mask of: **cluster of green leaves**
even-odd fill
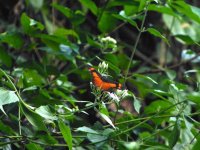
[[[18,20],[20,25],[3,26],[4,32],[0,34],[0,108],[2,112],[0,124],[0,146],[4,149],[20,149],[25,148],[29,150],[42,149],[50,147],[64,149],[68,146],[70,150],[74,148],[81,149],[155,149],[190,149],[197,150],[200,144],[199,119],[200,96],[199,89],[199,67],[191,62],[191,69],[178,72],[172,68],[164,68],[146,57],[146,61],[153,66],[144,65],[142,61],[133,59],[141,39],[140,36],[144,33],[150,35],[158,41],[158,47],[163,44],[167,47],[172,44],[171,40],[191,49],[187,56],[193,55],[192,59],[181,61],[179,66],[183,66],[185,62],[192,60],[199,63],[197,55],[194,48],[199,47],[200,17],[200,9],[183,1],[139,0],[113,0],[96,3],[91,0],[82,0],[71,2],[77,5],[68,7],[59,2],[50,5],[42,0],[27,0],[24,6],[31,11],[23,12]],[[96,65],[103,60],[109,65],[109,71],[114,78],[121,78],[120,82],[126,84],[132,97],[121,100],[119,106],[115,106],[109,111],[109,105],[105,102],[106,97],[102,97],[102,91],[96,91],[94,98],[89,87],[89,73],[86,66],[90,64]],[[116,33],[121,27],[127,25],[138,32],[133,32],[137,37],[134,45],[128,44],[127,39],[122,39],[117,36],[109,37],[112,33]],[[145,22],[149,12],[154,12],[162,17],[163,26],[148,26]],[[167,57],[166,65],[176,62],[173,56],[175,49],[166,53]],[[86,117],[97,116],[95,122]],[[156,68],[158,73],[146,74]],[[138,68],[136,73],[131,72],[134,68]],[[131,54],[124,49],[131,49]],[[122,109],[122,102],[127,105]],[[91,115],[89,110],[96,110]],[[62,24],[63,20],[58,19],[63,18],[66,24]],[[94,99],[100,100],[93,103]],[[159,55],[155,57],[159,61]]]

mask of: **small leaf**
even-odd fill
[[[80,127],[75,130],[78,131],[94,134],[98,134],[100,133],[88,127],[84,126],[82,127]]]
[[[169,140],[169,144],[170,148],[173,148],[176,144],[179,138],[180,134],[180,128],[178,124],[178,121],[176,121],[175,125],[168,139]]]
[[[20,103],[20,107],[23,113],[29,122],[38,130],[43,131],[47,131],[47,129],[44,123],[44,119],[32,110],[32,107],[25,103],[21,101]]]
[[[67,144],[68,144],[69,150],[72,150],[72,137],[70,127],[66,125],[65,124],[62,120],[59,120],[58,122],[59,128]]]
[[[176,77],[176,72],[172,70],[167,70],[165,71],[170,80],[174,80]]]
[[[134,74],[133,76],[146,79],[156,84],[159,84],[157,82],[150,77],[149,76],[145,76],[140,74]]]
[[[134,101],[134,105],[133,103],[135,110],[138,112],[136,113],[140,113],[141,103],[138,99],[135,98]]]
[[[55,120],[57,120],[57,118],[51,111],[49,107],[50,106],[41,106],[34,111],[41,116],[46,119]]]
[[[6,114],[3,108],[3,104],[4,105],[17,102],[18,100],[19,102],[19,99],[15,93],[14,91],[11,91],[0,88],[0,108],[4,114]]]
[[[79,0],[82,4],[83,5],[91,10],[91,12],[95,15],[97,15],[98,11],[98,9],[95,3],[91,0]]]
[[[116,129],[114,125],[109,117],[102,113],[99,113],[103,119],[104,119],[115,129]]]
[[[169,43],[167,39],[165,38],[167,37],[165,37],[157,30],[153,28],[148,28],[147,31],[151,34],[162,39],[169,45]]]

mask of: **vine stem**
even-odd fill
[[[116,136],[118,136],[126,133],[134,129],[142,124],[143,124],[153,118],[164,112],[165,112],[170,109],[178,105],[186,102],[186,100],[184,101],[182,101],[170,106],[167,108],[163,110],[148,118],[134,126],[129,128],[128,129],[121,132],[115,135]]]
[[[138,44],[142,33],[144,30],[144,25],[147,14],[149,2],[148,4],[147,2],[146,6],[143,20],[142,21],[141,27],[140,28],[139,33],[136,39],[136,41],[134,45],[133,50],[131,54],[130,61],[129,61],[127,69],[125,75],[125,79],[124,84],[126,82],[127,78],[130,68],[134,55]]]
[[[22,102],[23,102],[23,101],[17,89],[14,84],[10,78],[6,73],[7,72],[3,71],[0,67],[0,70],[7,79],[12,86],[14,90],[15,91],[18,98],[19,98],[19,102]],[[20,103],[18,105],[18,121],[19,131],[19,135],[21,135],[21,114],[20,107]]]

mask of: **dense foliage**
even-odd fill
[[[200,28],[200,2],[196,1],[170,0],[73,0],[45,0],[15,0],[0,2],[0,107],[1,111],[0,130],[0,147],[5,150],[14,149],[40,150],[45,149],[75,149],[79,150],[88,149],[129,149],[168,150],[173,149],[177,150],[186,149],[198,150],[200,146],[200,110],[200,89],[199,85],[200,79],[199,57]],[[121,83],[124,88],[110,91],[102,91],[91,82],[91,77],[88,66],[95,68],[104,78]]]

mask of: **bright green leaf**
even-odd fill
[[[72,136],[71,131],[69,126],[65,125],[65,123],[61,120],[58,121],[59,128],[67,144],[68,144],[69,150],[72,150]]]
[[[167,38],[163,36],[159,31],[154,28],[148,28],[147,31],[151,34],[162,39],[169,45],[169,43],[167,39],[165,39]]]

